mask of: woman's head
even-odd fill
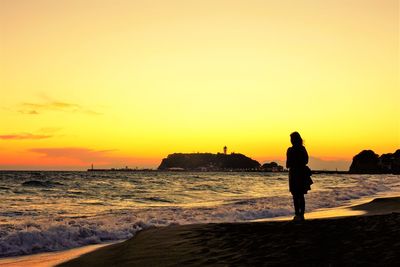
[[[303,140],[298,132],[294,132],[290,134],[291,140],[292,145],[295,146],[299,146],[303,145]]]

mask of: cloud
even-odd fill
[[[46,134],[51,134],[57,132],[58,132],[63,128],[55,127],[42,127],[44,128],[40,128],[38,131],[38,132]]]
[[[88,160],[91,161],[95,159],[102,159],[107,158],[106,154],[113,150],[94,150],[85,148],[73,147],[65,147],[61,148],[33,148],[28,151],[42,154],[47,157],[51,157],[53,158],[60,157],[73,158],[77,158],[86,161]]]
[[[101,113],[88,109],[80,105],[72,103],[57,101],[46,101],[48,102],[41,103],[37,103],[25,102],[20,105],[20,109],[18,111],[19,113],[31,115],[37,115],[43,113],[41,112],[50,111],[60,111],[65,112],[82,113],[90,115],[101,115]]]
[[[44,155],[45,157],[58,158],[62,157],[63,158],[71,158],[79,160],[83,162],[103,161],[107,161],[111,158],[106,154],[114,150],[93,150],[85,148],[71,147],[67,147],[65,148],[35,148],[28,150],[31,152],[39,153]]]
[[[25,140],[29,139],[32,140],[36,140],[50,138],[53,136],[51,135],[38,134],[24,133],[19,133],[21,134],[16,134],[0,135],[0,139],[3,140]]]
[[[32,115],[36,115],[40,113],[35,110],[19,110],[20,113],[25,114]]]

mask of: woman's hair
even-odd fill
[[[294,132],[290,134],[291,140],[292,145],[295,146],[299,146],[303,145],[303,140],[298,132]]]

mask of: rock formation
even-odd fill
[[[260,163],[242,154],[233,153],[228,155],[220,153],[216,154],[208,153],[174,153],[163,159],[157,170],[178,170],[209,171],[239,170],[252,170],[260,168]]]
[[[380,156],[371,150],[364,150],[362,151],[354,157],[351,165],[349,171],[350,173],[367,174],[383,173],[387,173],[400,174],[400,149],[394,153],[390,153],[384,154]]]
[[[270,172],[282,172],[284,170],[283,166],[282,166],[275,162],[270,162],[272,163],[265,163],[261,166],[261,170],[263,171]]]

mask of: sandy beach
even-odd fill
[[[376,199],[370,202],[352,207],[352,210],[361,211],[368,216],[353,216],[337,218],[310,219],[302,223],[288,221],[208,224],[173,226],[149,229],[141,232],[131,239],[124,242],[104,247],[57,266],[295,266],[303,265],[322,266],[347,266],[352,265],[397,266],[400,262],[400,197]]]

